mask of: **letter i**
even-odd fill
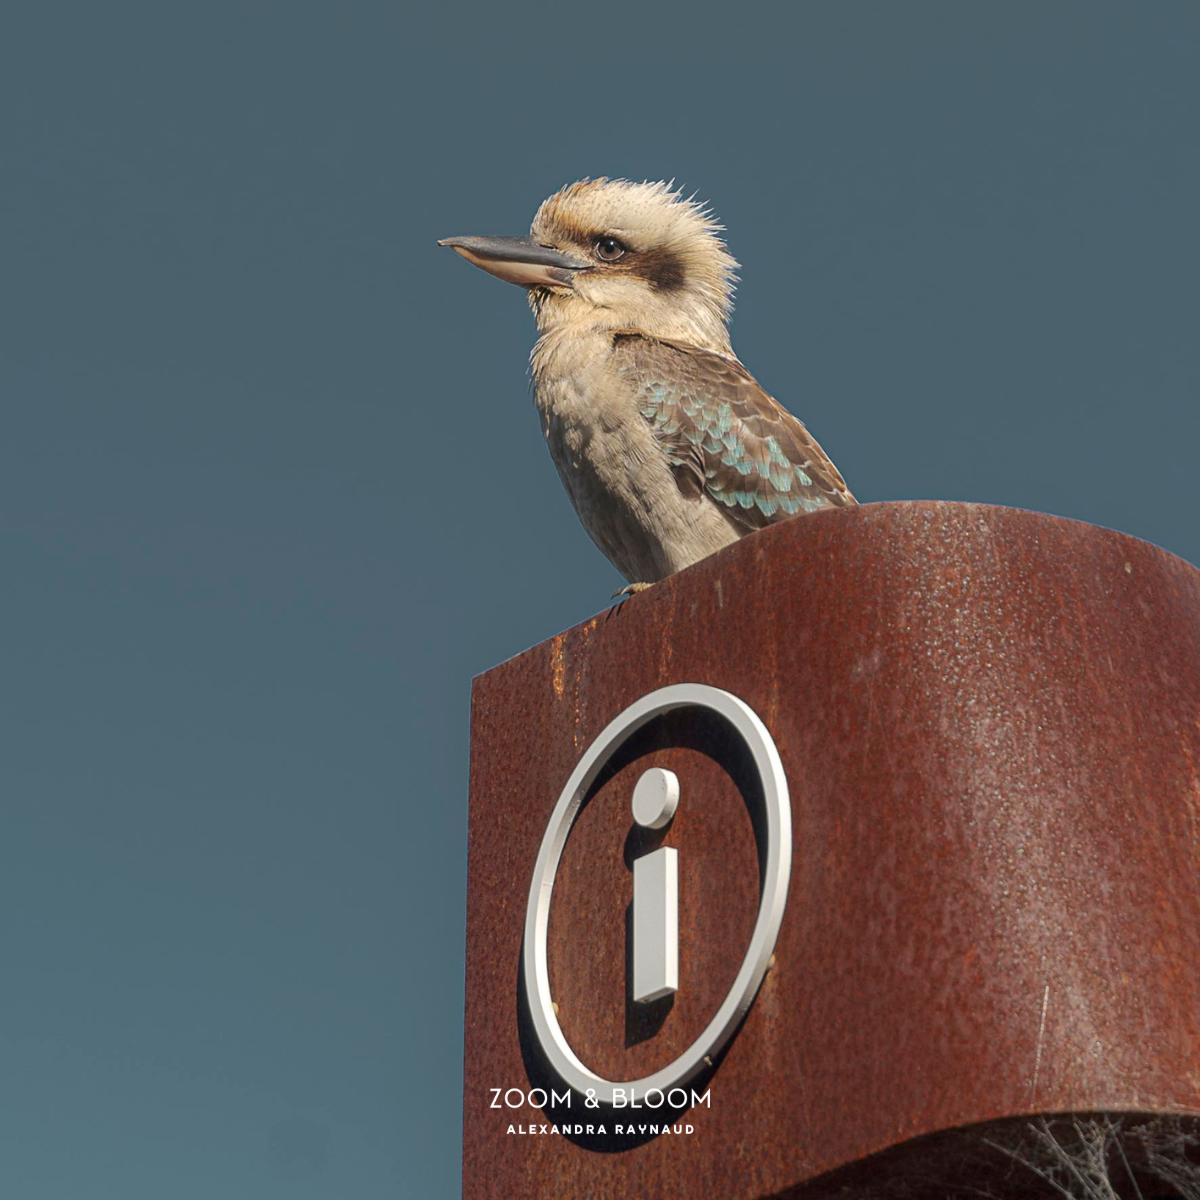
[[[674,848],[662,847],[633,862],[633,976],[632,997],[635,1002],[646,1003],[674,993],[678,988],[678,852]],[[659,768],[650,768],[640,777],[634,789],[632,807],[634,822],[646,829],[664,829],[673,818],[679,799],[679,782],[673,772]]]

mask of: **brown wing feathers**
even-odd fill
[[[706,494],[723,505],[729,518],[747,531],[797,514],[855,502],[839,472],[801,423],[768,395],[739,362],[704,350],[650,339],[640,334],[619,334],[613,345],[621,369],[636,387],[643,414],[663,446],[684,495]]]

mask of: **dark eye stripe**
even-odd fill
[[[636,256],[636,262],[632,269],[638,274],[646,278],[656,290],[668,292],[677,291],[683,287],[685,280],[685,268],[682,259],[674,252],[665,248],[655,248],[643,252]]]

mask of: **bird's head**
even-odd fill
[[[548,198],[537,211],[529,237],[469,237],[445,239],[442,243],[488,273],[526,287],[543,333],[562,324],[633,330],[721,350],[729,350],[728,322],[737,265],[719,236],[721,228],[703,206],[664,183],[600,179],[575,182]]]

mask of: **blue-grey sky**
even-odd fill
[[[733,344],[763,384],[809,424],[863,501],[921,497],[1008,503],[1112,525],[1200,562],[1196,449],[1200,436],[1200,5],[889,0],[783,4],[423,5],[396,2],[15,0],[0,18],[0,521],[4,569],[0,789],[0,1193],[28,1200],[449,1196],[458,1193],[468,708],[470,676],[592,614],[621,581],[577,525],[543,446],[525,380],[533,327],[521,294],[434,247],[439,235],[524,232],[544,195],[584,174],[675,179],[711,201],[743,266]]]

